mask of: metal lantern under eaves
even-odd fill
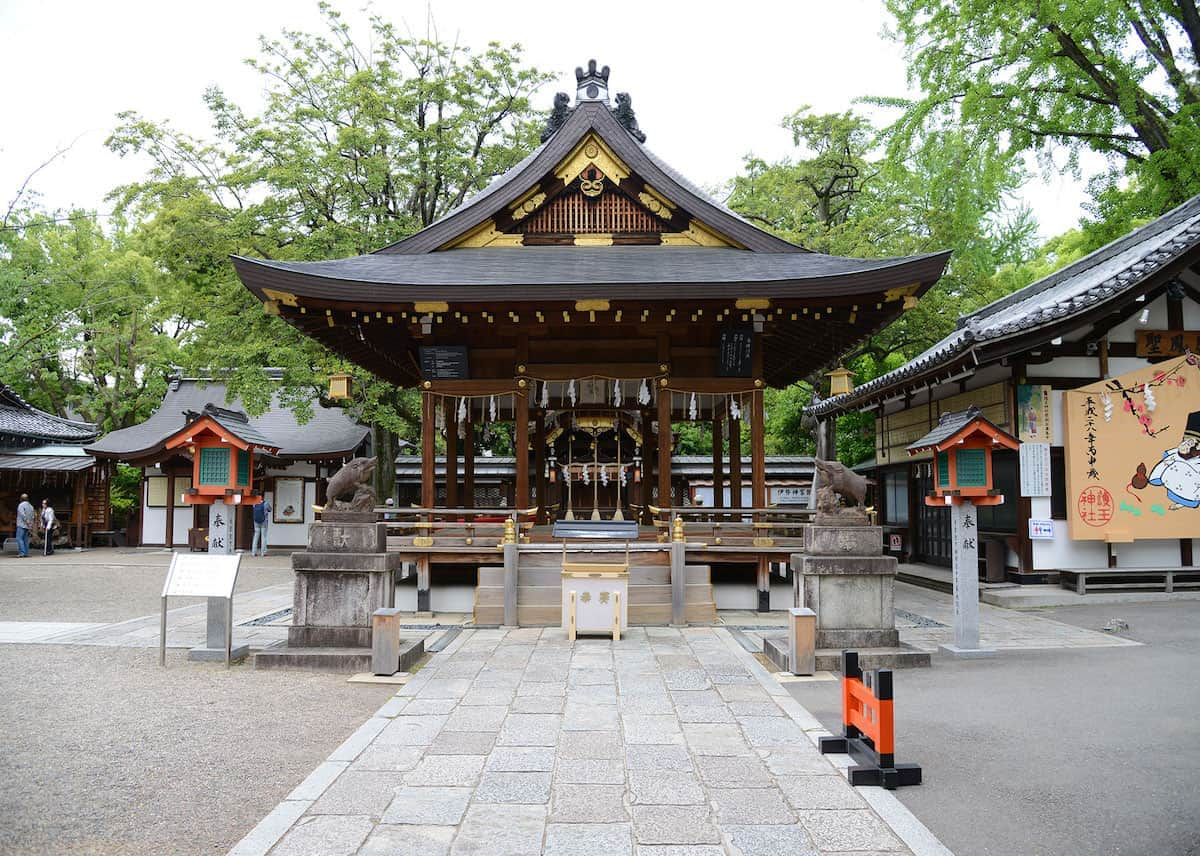
[[[352,375],[345,373],[335,373],[330,375],[329,384],[329,395],[332,400],[345,400],[350,398],[352,393]]]

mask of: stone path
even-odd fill
[[[619,643],[595,638],[568,642],[561,628],[467,631],[421,670],[232,850],[231,854],[322,854],[557,854],[669,856],[948,853],[891,794],[876,788],[851,788],[838,768],[845,756],[823,757],[813,746],[822,729],[724,629],[635,628]]]
[[[979,603],[981,646],[1005,650],[1026,650],[1134,646],[1142,643],[1114,635],[1078,627],[1054,620],[1032,612],[1012,610]],[[896,588],[895,607],[937,623],[941,626],[913,626],[917,623],[897,618],[901,641],[924,651],[935,652],[940,644],[953,642],[953,605],[951,595],[910,585],[898,584]]]

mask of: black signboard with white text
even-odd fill
[[[752,323],[727,323],[722,326],[720,333],[717,373],[717,377],[751,377],[753,372],[753,348],[754,336]]]
[[[428,346],[419,348],[421,373],[423,379],[438,380],[457,380],[469,378],[467,348],[463,346]]]

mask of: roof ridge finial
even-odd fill
[[[590,59],[586,71],[581,67],[576,68],[577,89],[576,98],[576,104],[588,101],[598,101],[609,105],[608,84],[610,69],[607,65],[598,70],[596,59]]]

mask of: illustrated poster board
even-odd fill
[[[1023,443],[1048,443],[1052,441],[1051,389],[1050,385],[1035,385],[1023,384],[1016,387],[1016,418],[1018,430],[1018,439]]]
[[[1071,538],[1077,540],[1194,538],[1200,531],[1200,435],[1200,408],[1200,358],[1181,357],[1064,393],[1064,405],[1067,472],[1067,511]]]
[[[304,506],[304,486],[305,482],[303,478],[277,477],[274,482],[274,489],[272,518],[273,522],[283,524],[288,523],[303,524],[305,519]]]

